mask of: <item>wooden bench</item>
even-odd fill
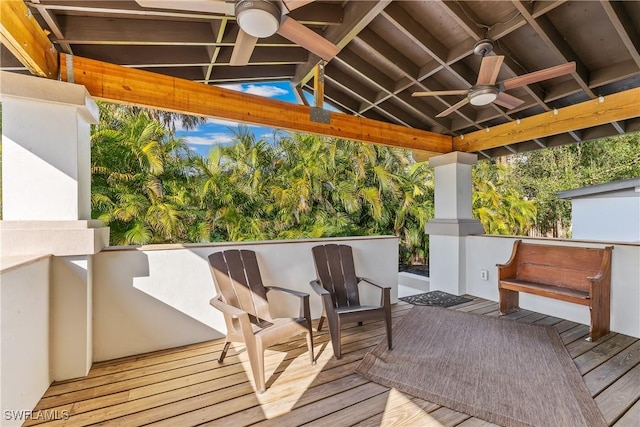
[[[530,244],[517,240],[514,244],[510,260],[505,264],[498,264],[499,312],[503,315],[519,310],[519,291],[588,306],[590,310],[591,327],[588,340],[594,341],[607,334],[610,326],[610,286],[612,245],[603,249],[593,248]]]

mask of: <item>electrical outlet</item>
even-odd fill
[[[483,270],[485,269],[481,270],[481,275],[480,273],[481,280],[488,280],[488,270]]]

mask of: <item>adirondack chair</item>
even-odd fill
[[[226,340],[218,361],[223,362],[231,342],[241,342],[245,344],[257,391],[262,394],[266,389],[264,366],[264,352],[266,348],[299,334],[306,333],[306,337],[311,363],[315,364],[309,302],[309,294],[273,286],[264,286],[262,280],[255,252],[247,250],[228,250],[211,254],[208,258],[217,294],[209,303],[223,313],[227,329]],[[271,291],[285,292],[300,297],[300,315],[296,318],[272,318],[266,293]]]
[[[360,322],[371,320],[384,320],[386,324],[387,340],[388,348],[392,349],[392,335],[390,297],[390,287],[386,287],[376,283],[369,279],[357,276],[355,270],[352,249],[349,245],[328,244],[317,246],[312,249],[317,275],[317,279],[310,282],[312,288],[323,300],[323,312],[318,325],[317,331],[321,330],[325,318],[327,319],[335,357],[341,359],[341,328],[344,323],[351,322]],[[379,289],[381,296],[379,305],[361,305],[358,286],[359,282]]]

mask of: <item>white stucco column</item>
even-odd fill
[[[430,290],[441,290],[456,295],[464,294],[466,290],[465,281],[465,261],[467,255],[465,251],[465,237],[471,234],[484,234],[483,227],[478,221],[472,218],[472,188],[471,171],[472,167],[477,161],[477,155],[463,152],[454,152],[431,158],[429,163],[435,172],[435,218],[427,224],[426,231],[429,235],[429,254]]]
[[[43,325],[49,336],[49,370],[52,380],[61,380],[86,375],[92,363],[92,256],[108,245],[109,231],[100,221],[91,220],[90,191],[91,184],[90,161],[90,125],[98,121],[98,107],[83,86],[31,76],[2,72],[0,76],[0,99],[2,103],[2,207],[3,219],[0,223],[0,256],[54,255],[49,274],[49,325]]]

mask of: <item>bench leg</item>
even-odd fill
[[[587,340],[590,341],[597,341],[597,340],[610,332],[610,303],[609,299],[600,298],[600,299],[592,301],[592,305],[590,307],[590,313],[591,323],[589,336]]]
[[[510,290],[503,289],[499,289],[499,311],[501,315],[505,315],[519,310],[519,292]]]

